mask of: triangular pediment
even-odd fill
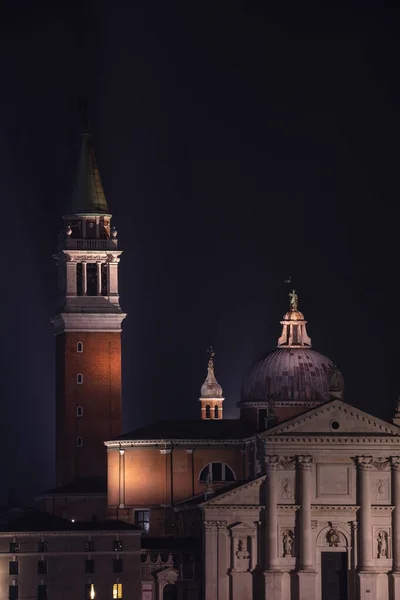
[[[285,436],[294,434],[297,435],[301,434],[308,435],[314,434],[323,435],[353,435],[361,434],[368,435],[391,436],[400,436],[400,428],[395,425],[384,421],[350,405],[339,400],[335,399],[275,426],[259,436],[265,438],[272,436]]]
[[[246,482],[239,486],[225,492],[221,491],[216,495],[201,504],[202,507],[209,507],[217,505],[227,505],[254,506],[260,504],[260,486],[264,483],[266,476],[264,475],[252,480]]]

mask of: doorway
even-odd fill
[[[175,585],[171,584],[167,584],[163,589],[163,600],[177,600],[177,589]]]
[[[325,600],[348,600],[347,569],[347,552],[321,552],[321,574],[322,592],[321,597]]]

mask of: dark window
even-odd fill
[[[38,551],[39,553],[43,553],[47,552],[48,548],[48,545],[46,541],[41,541],[39,542],[38,543]]]
[[[217,419],[219,418],[219,410],[218,406],[215,406],[214,409],[214,418]]]
[[[209,419],[211,418],[211,407],[208,405],[206,405],[206,409],[205,414],[206,418]]]
[[[85,573],[94,573],[94,560],[92,559],[89,559],[85,560]]]
[[[79,448],[83,447],[83,438],[79,436],[76,439],[76,446]]]
[[[83,415],[83,407],[81,406],[77,406],[76,412],[76,416],[78,417],[82,417]]]
[[[76,275],[77,281],[77,294],[78,296],[82,296],[82,263],[77,263]]]
[[[97,267],[96,263],[88,263],[87,266],[87,296],[96,296],[97,294]]]
[[[82,373],[78,373],[77,376],[76,381],[77,379],[77,384],[83,384],[83,377]]]
[[[38,574],[43,574],[41,575],[47,574],[47,561],[45,560],[39,560],[38,563]]]
[[[18,575],[19,573],[19,562],[17,561],[10,561],[9,564],[9,574],[12,575]]]
[[[120,540],[114,540],[113,545],[114,552],[115,551],[122,551],[123,547],[122,541]]]
[[[82,353],[83,351],[83,344],[82,342],[78,342],[77,345],[77,351],[78,353]]]
[[[86,552],[93,552],[94,550],[94,542],[91,540],[89,540],[84,542],[84,548]]]
[[[10,553],[18,553],[19,551],[19,543],[17,542],[10,542]]]
[[[150,523],[150,511],[148,510],[137,510],[139,511],[135,511],[135,525],[139,528],[145,533],[149,533]]]
[[[10,586],[9,587],[9,600],[18,600],[19,594],[19,586],[17,585],[12,585]]]
[[[123,563],[122,559],[114,559],[113,562],[113,573],[122,573],[123,569]]]
[[[101,266],[101,293],[104,297],[108,295],[108,280],[107,282],[108,277],[107,270],[108,270],[107,265],[103,263]]]
[[[39,584],[37,587],[37,599],[40,600],[47,600],[47,585],[43,584]]]
[[[215,482],[228,481],[235,481],[235,477],[233,471],[229,466],[224,463],[218,462],[213,462],[203,468],[200,474],[199,479],[201,481],[206,482],[209,478],[211,474],[211,480]]]

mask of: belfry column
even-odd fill
[[[87,294],[87,263],[84,261],[82,261],[82,295],[86,296]]]
[[[392,593],[391,600],[395,600],[396,598],[400,598],[400,457],[398,456],[391,457],[392,475],[392,492],[393,496],[392,503],[394,506],[394,510],[392,514],[392,529],[393,551],[393,566],[391,575],[392,581]]]
[[[277,568],[278,558],[278,528],[277,505],[277,470],[279,467],[279,457],[275,455],[266,455],[267,481],[266,532],[266,549],[267,561],[265,575],[265,594],[266,598],[281,599],[281,571]]]
[[[356,461],[358,472],[358,488],[360,509],[359,514],[360,533],[359,538],[359,562],[358,566],[359,588],[360,600],[368,597],[372,600],[375,600],[377,591],[376,586],[376,576],[373,572],[372,526],[371,517],[371,483],[370,472],[373,467],[373,456],[357,456]]]
[[[311,513],[312,491],[312,471],[313,457],[309,455],[298,456],[298,462],[300,479],[300,567],[298,572],[299,600],[315,600],[315,582],[316,572],[314,566]]]

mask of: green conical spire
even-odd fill
[[[93,213],[108,214],[108,207],[100,175],[97,166],[94,150],[92,144],[92,136],[90,132],[86,132],[81,135],[82,140],[80,157],[78,167],[77,178],[75,188],[72,199],[71,214],[79,214]]]

